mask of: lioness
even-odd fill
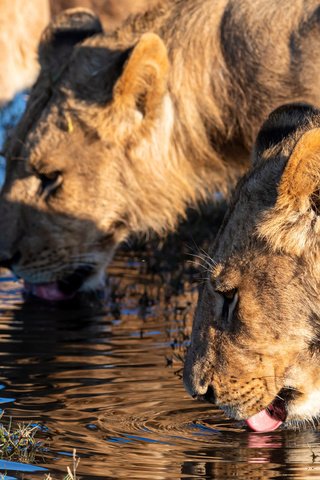
[[[185,385],[191,395],[201,397],[218,405],[233,419],[247,419],[248,426],[257,431],[272,431],[284,421],[289,425],[314,422],[320,415],[320,369],[319,346],[320,306],[319,296],[320,280],[320,216],[319,188],[320,184],[320,111],[308,105],[295,104],[277,109],[264,124],[258,136],[254,152],[253,167],[239,183],[210,255],[211,266],[206,273],[207,278],[201,289],[193,327],[192,342],[186,358],[184,373]]]
[[[99,20],[87,10],[71,10],[58,16],[44,32],[39,49],[41,73],[31,95],[26,112],[7,147],[8,166],[0,206],[0,229],[5,233],[0,240],[0,262],[24,279],[32,292],[45,299],[64,299],[79,290],[94,288],[102,283],[105,269],[117,245],[131,233],[164,232],[175,227],[179,218],[185,215],[187,206],[211,198],[214,191],[227,192],[234,182],[248,167],[249,151],[259,126],[270,110],[287,100],[302,100],[320,104],[320,43],[319,22],[320,0],[214,0],[164,0],[155,8],[130,20],[112,34],[103,34]]]

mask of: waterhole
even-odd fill
[[[55,480],[65,478],[67,466],[71,466],[73,448],[81,459],[76,473],[80,479],[153,479],[158,480],[185,479],[288,479],[320,479],[320,439],[318,431],[279,431],[269,434],[254,434],[228,419],[213,406],[192,400],[184,390],[181,378],[183,359],[189,340],[193,312],[196,301],[199,276],[196,266],[198,259],[192,256],[214,236],[222,218],[216,208],[207,215],[196,215],[174,236],[163,242],[156,240],[142,245],[132,244],[121,249],[111,265],[105,299],[90,307],[81,303],[61,308],[23,300],[21,284],[6,271],[0,271],[0,363],[1,405],[6,417],[12,417],[14,422],[30,422],[39,426],[44,448],[25,464],[20,461],[0,461],[0,470],[6,479],[45,479],[45,467]]]
[[[192,400],[184,390],[181,378],[182,360],[189,337],[193,310],[197,294],[197,273],[184,255],[170,245],[166,251],[146,248],[119,252],[111,267],[107,298],[97,307],[80,305],[62,309],[23,301],[21,285],[5,272],[1,275],[0,323],[1,393],[5,414],[18,421],[35,422],[43,427],[46,449],[34,459],[33,464],[48,468],[54,478],[63,480],[74,447],[80,459],[78,474],[82,479],[153,479],[198,478],[227,479],[320,478],[319,433],[310,431],[298,432],[281,431],[270,434],[251,433],[225,418],[221,412],[209,405]],[[14,477],[27,479],[44,478],[43,472],[19,473],[12,471]]]

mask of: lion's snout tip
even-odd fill
[[[195,363],[190,362],[187,357],[184,368],[183,376],[183,380],[184,384],[186,390],[192,398],[199,400],[203,400],[208,401],[211,403],[215,403],[215,396],[213,388],[210,384],[209,379],[205,375],[202,369]]]

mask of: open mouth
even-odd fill
[[[45,301],[54,302],[67,301],[73,299],[84,283],[93,273],[93,268],[84,266],[76,269],[73,273],[58,281],[45,283],[31,283],[25,282],[24,286],[26,295],[34,296]]]
[[[246,419],[246,423],[248,427],[252,430],[256,432],[270,432],[275,430],[285,421],[287,416],[286,403],[284,399],[276,398],[268,407],[262,410],[256,414]]]
[[[264,432],[270,432],[276,430],[287,419],[288,403],[296,399],[296,398],[302,394],[297,390],[289,387],[283,387],[278,393],[273,401],[264,409],[246,419],[245,422],[252,431],[263,433]],[[213,388],[210,385],[205,395],[197,398],[216,404],[216,400]]]
[[[245,422],[250,429],[256,432],[270,432],[276,430],[287,418],[288,404],[302,394],[299,391],[290,387],[285,387],[280,390],[278,394],[268,407],[262,410],[256,414],[246,419]]]

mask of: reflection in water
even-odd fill
[[[8,472],[8,471],[23,472],[29,472],[33,473],[40,472],[45,472],[48,470],[42,467],[33,466],[21,463],[22,462],[16,462],[4,460],[0,460],[0,470]],[[15,480],[15,477],[10,477],[6,475],[4,476],[5,480]]]
[[[183,478],[230,479],[319,478],[320,458],[319,433],[310,431],[300,432],[279,431],[266,434],[258,434],[247,432],[235,423],[227,420],[218,410],[189,398],[183,388],[179,372],[182,366],[181,358],[189,336],[193,309],[197,294],[195,280],[197,276],[190,263],[186,263],[185,248],[169,242],[161,252],[151,245],[142,250],[118,253],[111,269],[109,300],[93,309],[82,306],[67,308],[56,308],[40,304],[23,303],[20,287],[4,272],[1,278],[0,329],[1,383],[6,386],[1,392],[3,397],[16,398],[15,402],[6,408],[6,413],[18,419],[43,423],[49,430],[49,451],[38,461],[53,472],[55,478],[64,478],[65,466],[71,464],[70,454],[75,447],[81,458],[79,473],[83,479],[168,479]],[[43,478],[43,474],[25,473],[24,479]]]

